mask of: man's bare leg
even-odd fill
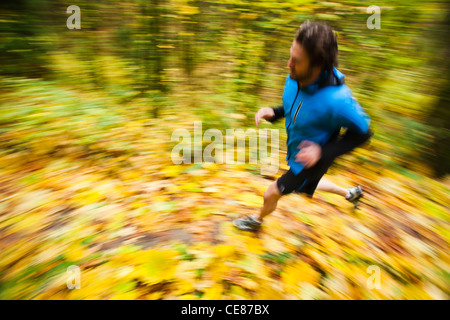
[[[233,223],[238,229],[246,231],[257,231],[260,227],[264,217],[268,215],[276,209],[278,201],[282,196],[277,185],[277,181],[274,181],[269,187],[264,194],[264,203],[262,208],[260,209],[260,213],[251,215],[249,219],[242,219],[242,218],[233,220]],[[319,183],[316,189],[323,191],[335,193],[344,196],[349,201],[355,204],[355,209],[359,199],[362,195],[362,188],[358,186],[347,190],[338,186],[326,179],[322,178]]]
[[[255,217],[257,221],[262,222],[263,218],[275,210],[277,206],[278,200],[283,196],[279,191],[277,186],[277,182],[275,180],[269,187],[266,191],[264,195],[264,204],[260,211],[259,216]],[[329,192],[341,195],[345,197],[347,196],[347,189],[338,186],[327,179],[322,177],[316,189],[322,191]]]
[[[349,194],[346,193],[348,192],[347,189],[341,187],[335,184],[327,179],[323,177],[322,177],[317,186],[316,189],[322,191],[333,193],[341,195],[345,197]]]
[[[277,206],[278,201],[282,196],[282,195],[278,189],[277,184],[275,180],[269,187],[264,194],[264,202],[263,206],[260,210],[260,213],[258,217],[256,217],[257,221],[262,222],[263,218],[275,210]]]
[[[245,231],[257,231],[261,226],[263,218],[275,210],[277,206],[278,201],[282,195],[278,189],[277,183],[275,180],[264,193],[264,202],[263,206],[260,210],[260,214],[252,214],[249,218],[242,219],[244,218],[233,219],[233,225],[239,229]]]

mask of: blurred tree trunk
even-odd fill
[[[450,142],[450,59],[450,7],[447,3],[447,12],[445,20],[442,24],[438,24],[434,34],[435,34],[439,50],[435,57],[434,61],[442,80],[442,86],[440,90],[438,101],[431,110],[426,123],[432,127],[433,140],[430,146],[432,153],[426,155],[426,159],[434,170],[437,177],[442,177],[450,172],[450,152],[449,148]]]
[[[143,18],[141,31],[142,43],[141,47],[144,73],[143,78],[143,83],[141,83],[140,95],[145,96],[152,95],[156,95],[157,99],[159,95],[167,93],[167,88],[163,83],[164,57],[165,52],[163,47],[164,37],[165,18],[163,14],[163,1],[158,0],[144,1],[141,4]],[[151,112],[156,119],[159,113],[160,104],[155,101]]]

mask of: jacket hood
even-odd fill
[[[331,73],[327,70],[322,71],[322,72],[314,83],[311,84],[301,89],[309,93],[313,93],[319,89],[329,86],[337,86],[341,85],[345,83],[345,75],[341,72],[335,68],[333,68]]]

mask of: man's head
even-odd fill
[[[290,71],[290,78],[297,80],[303,84],[309,84],[315,80],[322,70],[332,70],[332,68],[337,66],[337,58],[338,50],[336,37],[333,31],[327,24],[307,21],[301,25],[296,34],[290,49],[290,58],[288,64]]]

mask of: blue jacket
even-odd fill
[[[323,71],[315,82],[301,89],[298,82],[287,76],[283,95],[283,106],[275,109],[275,117],[271,120],[272,122],[281,117],[285,116],[285,125],[287,133],[287,160],[291,170],[296,175],[302,171],[304,167],[301,163],[295,162],[295,155],[301,150],[297,147],[304,139],[317,143],[322,146],[322,157],[334,158],[339,155],[349,151],[369,138],[373,134],[369,129],[370,119],[360,105],[353,96],[351,91],[344,83],[345,76],[334,67],[332,72]],[[347,128],[346,139],[336,139],[342,126]]]

